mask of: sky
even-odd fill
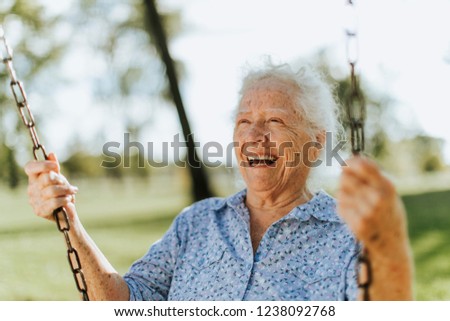
[[[322,49],[326,49],[331,63],[344,73],[348,73],[344,28],[353,25],[354,17],[348,15],[346,0],[230,0],[222,1],[200,0],[159,0],[160,10],[180,9],[183,27],[180,33],[169,45],[173,57],[183,62],[185,73],[180,85],[185,105],[196,139],[202,143],[216,141],[225,146],[232,140],[232,113],[237,103],[240,82],[245,66],[258,64],[266,56],[270,56],[276,62],[291,63],[300,58],[308,62]],[[450,60],[450,24],[450,0],[417,1],[413,0],[355,0],[359,48],[358,71],[361,75],[363,85],[391,98],[395,101],[389,106],[397,119],[407,127],[415,128],[426,134],[444,139],[446,143],[444,153],[446,160],[450,164]],[[55,100],[59,110],[45,126],[48,149],[68,153],[63,148],[75,133],[83,140],[89,141],[100,126],[109,126],[103,141],[123,141],[123,131],[120,126],[120,113],[105,115],[103,110],[92,108],[94,101],[92,91],[83,80],[96,67],[77,62],[83,61],[82,57],[71,56],[70,67],[64,76],[72,80],[72,85],[56,94]],[[172,141],[175,134],[180,131],[175,109],[160,105],[153,107],[152,120],[145,132],[146,141],[154,141],[156,146],[164,141]],[[36,113],[44,113],[45,97],[30,95]],[[50,11],[63,11],[69,2],[42,1],[47,4]],[[391,126],[388,134],[394,139],[401,138],[403,134]],[[100,153],[102,146],[98,145],[95,150]]]

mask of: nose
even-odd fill
[[[270,136],[270,132],[267,127],[266,123],[263,121],[256,121],[250,126],[248,134],[248,138],[250,141],[257,142],[261,142],[266,141],[268,140]]]

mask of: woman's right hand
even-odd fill
[[[67,207],[70,203],[74,203],[75,199],[75,194],[79,191],[77,187],[70,185],[66,178],[60,174],[60,167],[55,155],[50,153],[47,161],[30,161],[25,167],[25,171],[28,176],[29,181],[28,186],[28,190],[29,202],[37,216],[54,221],[53,215],[53,211],[60,207]]]

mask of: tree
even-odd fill
[[[152,33],[156,41],[156,45],[163,61],[166,67],[166,73],[169,83],[172,98],[177,110],[185,139],[187,143],[187,151],[188,167],[190,171],[192,187],[192,195],[195,201],[198,201],[212,196],[212,192],[206,175],[205,167],[200,160],[197,153],[193,134],[190,128],[178,86],[178,81],[174,63],[169,52],[165,32],[162,26],[160,17],[157,11],[155,1],[153,0],[145,0],[148,18],[148,27],[151,35]]]
[[[55,67],[51,65],[61,57],[66,46],[65,40],[57,39],[54,32],[58,27],[60,21],[58,17],[49,15],[43,6],[31,0],[17,0],[4,3],[0,7],[0,22],[4,26],[6,35],[13,47],[14,53],[14,61],[18,76],[25,84],[26,89],[37,90],[44,92],[49,90],[44,84],[45,73]],[[2,67],[0,74],[0,82],[3,88],[0,92],[0,141],[1,149],[4,154],[3,161],[0,165],[0,179],[7,180],[10,187],[17,187],[19,180],[18,166],[16,160],[17,146],[30,146],[28,134],[23,129],[20,121],[8,87],[9,76]],[[47,34],[45,38],[41,37],[42,34]],[[53,82],[53,89],[57,82]],[[39,123],[39,117],[35,118]]]
[[[174,100],[180,117],[180,121],[188,146],[187,156],[192,180],[192,193],[195,201],[212,195],[211,193],[205,171],[196,155],[190,128],[178,89],[178,80],[181,64],[169,58],[169,65],[167,59],[160,60],[161,48],[160,36],[164,35],[164,42],[167,52],[167,41],[179,31],[180,23],[180,16],[178,12],[159,14],[153,1],[132,0],[128,1],[82,0],[74,3],[63,12],[49,20],[44,7],[37,5],[33,2],[24,0],[15,0],[10,8],[4,9],[4,16],[12,16],[23,25],[29,24],[35,27],[21,33],[21,42],[25,46],[14,46],[23,58],[18,62],[23,66],[26,62],[30,67],[29,74],[23,77],[26,84],[35,85],[34,79],[39,65],[34,50],[26,50],[26,45],[33,41],[33,31],[37,33],[50,28],[57,30],[61,23],[63,29],[70,29],[66,33],[63,41],[55,35],[52,39],[61,46],[49,46],[44,61],[49,63],[44,69],[51,87],[57,78],[55,67],[56,53],[71,53],[82,50],[91,64],[103,67],[96,70],[88,80],[101,105],[115,106],[120,115],[124,128],[134,139],[139,139],[141,130],[150,123],[150,105],[145,106],[142,102],[149,101],[151,97],[161,96],[170,101]],[[49,84],[42,76],[39,80],[44,87]],[[153,17],[149,16],[150,3],[154,11]],[[165,70],[169,76],[169,82],[164,78]],[[78,159],[75,154],[68,164],[73,164],[73,159]],[[79,172],[82,168],[68,167]],[[130,111],[130,108],[136,108],[136,112]],[[104,129],[108,130],[106,122]],[[137,99],[141,104],[136,104]],[[4,119],[1,114],[0,119]]]
[[[178,82],[181,64],[171,58],[167,48],[168,39],[172,38],[179,30],[180,17],[178,12],[157,13],[155,1],[121,1],[112,6],[110,2],[98,0],[83,0],[74,14],[78,19],[80,33],[88,33],[93,28],[105,30],[93,37],[84,37],[83,41],[88,41],[90,45],[98,49],[108,61],[108,67],[104,75],[100,75],[95,83],[97,96],[115,106],[119,100],[122,108],[122,115],[126,130],[134,139],[138,139],[143,126],[148,126],[150,120],[144,110],[139,113],[131,113],[122,107],[130,104],[126,101],[130,96],[147,102],[152,95],[158,94],[175,103],[184,135],[187,142],[187,155],[190,173],[192,180],[192,196],[196,201],[212,195],[204,168],[196,155],[192,133],[182,102],[178,87]],[[119,8],[127,14],[117,14]],[[167,74],[168,82],[163,76]]]
[[[414,174],[444,170],[443,143],[441,139],[422,134],[420,128],[405,128],[396,118],[394,111],[394,99],[387,94],[381,94],[373,91],[363,76],[360,85],[366,103],[365,138],[365,153],[374,158],[387,170],[397,174]],[[340,105],[341,122],[345,130],[349,130],[346,115],[345,102],[350,91],[351,84],[348,73],[336,68],[329,62],[326,51],[322,51],[317,54],[315,63],[324,75],[332,83],[336,85],[336,95]],[[390,136],[393,127],[398,135],[395,142]],[[403,136],[399,133],[404,132]]]
[[[397,142],[390,142],[388,148],[388,153],[383,159],[383,164],[385,168],[396,173],[397,174],[407,176],[437,172],[441,171],[445,169],[445,163],[443,155],[443,150],[444,140],[426,135],[418,134],[411,138],[405,138]]]
[[[122,0],[113,2],[102,0],[83,0],[74,4],[67,16],[75,31],[72,41],[76,47],[83,47],[90,55],[91,62],[97,65],[96,72],[89,81],[94,93],[98,100],[118,112],[126,130],[134,138],[138,139],[143,128],[151,124],[151,113],[147,112],[153,108],[148,102],[154,97],[162,97],[169,101],[169,88],[164,77],[164,66],[159,58],[154,39],[148,32],[145,6],[143,0]],[[163,26],[168,32],[169,40],[180,31],[180,13],[176,11],[170,11],[161,15]],[[177,61],[178,72],[183,64]],[[93,34],[92,30],[102,30]]]

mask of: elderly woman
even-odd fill
[[[155,243],[146,254],[132,265],[128,273],[122,277],[113,268],[88,235],[78,218],[72,196],[78,191],[59,173],[58,162],[52,153],[50,161],[27,163],[30,201],[37,215],[51,220],[53,209],[64,206],[69,216],[71,225],[70,236],[80,255],[91,299],[101,300],[358,300],[356,261],[359,249],[355,237],[364,243],[371,261],[373,282],[370,288],[370,295],[373,300],[406,300],[412,298],[412,271],[405,212],[392,184],[382,175],[374,163],[362,157],[351,158],[343,168],[337,200],[321,190],[314,192],[310,190],[308,183],[312,164],[318,159],[321,145],[325,144],[326,131],[334,131],[336,106],[330,89],[317,74],[305,67],[295,73],[285,64],[250,72],[244,80],[235,121],[234,138],[236,145],[235,151],[246,189],[224,199],[212,198],[195,203],[180,213],[162,239]]]

